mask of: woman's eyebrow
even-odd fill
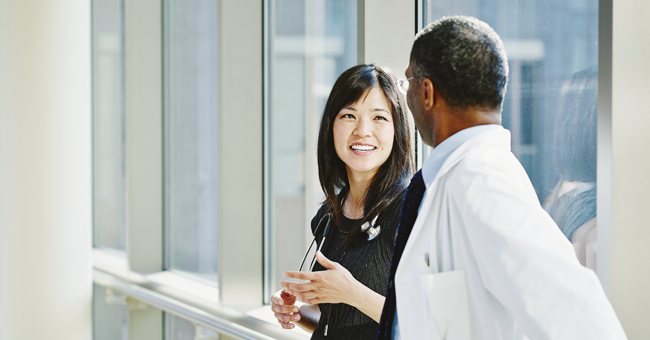
[[[345,107],[342,109],[355,111],[357,110],[353,107],[349,106]]]
[[[390,113],[387,109],[381,108],[376,108],[372,110],[374,111],[373,112],[380,111],[387,112],[385,113]]]

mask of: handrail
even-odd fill
[[[118,291],[132,298],[202,326],[209,328],[226,335],[240,339],[249,340],[275,340],[276,338],[246,327],[227,319],[205,311],[159,293],[141,286],[127,281],[119,277],[95,268],[93,269],[93,279],[96,284]],[[227,314],[231,319],[252,318],[242,313],[229,310],[223,314]],[[288,332],[278,329],[284,332],[277,334],[283,339],[294,338],[293,334],[288,334]],[[268,331],[270,327],[261,327]],[[268,333],[276,333],[273,329]],[[265,323],[260,320],[259,323]]]

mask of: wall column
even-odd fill
[[[218,1],[218,7],[218,46],[219,101],[218,124],[219,128],[218,143],[219,164],[218,173],[218,275],[220,303],[229,307],[260,306],[263,302],[263,126],[263,62],[263,1],[242,1]]]
[[[379,66],[388,66],[395,74],[397,78],[404,78],[404,72],[408,66],[410,53],[416,31],[416,1],[370,0],[358,0],[357,17],[358,15],[357,42],[358,46],[357,55],[359,63],[373,63]]]
[[[0,328],[2,339],[89,340],[92,336],[92,290],[90,252],[91,246],[91,134],[90,1],[7,0],[0,2],[0,129]]]
[[[598,186],[598,274],[629,339],[646,339],[650,337],[650,325],[646,322],[650,311],[650,293],[647,288],[650,284],[650,267],[647,263],[650,253],[647,242],[650,238],[650,230],[648,226],[650,219],[650,178],[647,173],[650,168],[650,110],[647,103],[647,93],[650,88],[650,10],[650,4],[645,0],[600,0],[599,55]]]
[[[386,66],[392,70],[397,79],[405,78],[405,71],[409,64],[410,53],[415,35],[420,29],[422,15],[418,0],[412,1],[377,0],[357,0],[357,59],[359,64],[367,64],[372,63],[379,66]],[[424,146],[418,134],[418,138],[413,140],[416,153],[416,163],[420,168],[431,149]],[[416,127],[412,121],[412,114],[407,114],[411,124],[414,132]]]

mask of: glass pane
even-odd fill
[[[598,66],[598,1],[551,2],[547,1],[481,0],[455,2],[437,0],[424,2],[425,23],[450,15],[470,15],[487,22],[503,39],[509,62],[510,74],[503,112],[503,125],[512,133],[512,150],[526,169],[540,200],[568,238],[576,244],[576,253],[583,264],[595,270],[596,171]]]
[[[127,325],[128,311],[125,303],[115,296],[108,296],[106,288],[98,285],[94,285],[93,308],[93,340],[128,340],[127,334],[128,330]]]
[[[197,339],[196,335],[197,327],[187,320],[180,318],[168,313],[165,313],[165,340],[182,340]],[[201,326],[201,338],[218,340],[220,338],[219,334],[212,330]]]
[[[118,249],[123,251],[125,247],[125,187],[124,98],[124,45],[123,2],[119,0],[94,0],[92,7],[92,75],[93,97],[92,105],[93,113],[93,174],[94,246]]]
[[[187,272],[216,284],[217,264],[217,49],[217,2],[212,0],[165,0],[164,5],[164,100],[165,194],[166,268]]]
[[[285,270],[297,270],[311,235],[308,225],[324,197],[318,181],[316,159],[316,142],[321,114],[332,86],[339,75],[348,68],[357,64],[357,2],[347,0],[267,0],[268,20],[266,28],[268,35],[266,58],[268,65],[266,81],[268,102],[267,122],[268,134],[266,138],[268,157],[265,164],[268,178],[267,194],[267,242],[269,246],[266,250],[267,296],[279,288],[278,284]]]

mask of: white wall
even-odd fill
[[[647,102],[647,94],[650,88],[650,4],[647,0],[600,0],[600,18],[599,141],[598,179],[599,183],[598,202],[599,275],[629,339],[650,339],[650,325],[647,321],[650,316],[650,267],[647,263],[650,256],[650,226],[650,150],[650,109]]]
[[[0,321],[1,338],[9,340],[34,339],[71,340],[91,338],[91,199],[90,18],[90,2],[73,0],[39,1],[8,0],[0,2],[0,142]]]
[[[379,66],[388,66],[394,73],[398,79],[405,77],[404,73],[408,65],[411,48],[416,32],[416,1],[372,0],[358,0],[358,63],[373,63]]]

